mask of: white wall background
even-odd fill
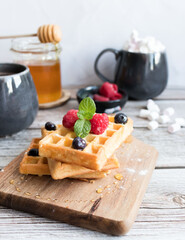
[[[185,17],[185,0],[101,0],[4,0],[0,0],[0,35],[16,34],[21,33],[33,33],[37,31],[38,26],[44,24],[55,23],[61,26],[63,34],[62,45],[63,48],[61,66],[62,64],[62,79],[63,85],[93,84],[101,82],[95,75],[93,67],[94,61],[98,53],[104,48],[111,47],[118,49],[122,48],[124,41],[129,37],[130,33],[134,28],[138,30],[142,36],[152,35],[159,39],[166,45],[169,65],[169,85],[185,86],[185,33],[184,29]],[[0,40],[0,61],[3,62],[10,60],[9,52],[10,44],[10,40]],[[108,55],[102,61],[101,67],[108,76],[113,78],[113,56]]]

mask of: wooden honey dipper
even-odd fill
[[[51,24],[47,24],[49,25],[43,25],[39,27],[37,33],[33,34],[19,35],[5,36],[1,36],[0,39],[16,38],[25,37],[30,37],[37,36],[39,39],[41,43],[50,43],[48,42],[55,43],[59,43],[61,40],[62,35],[60,27],[57,25]]]

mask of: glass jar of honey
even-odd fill
[[[29,68],[35,84],[38,96],[39,104],[53,102],[61,98],[62,94],[61,76],[60,63],[60,58],[61,48],[60,44],[46,43],[41,43],[38,39],[33,37],[34,38],[21,38],[13,39],[11,47],[12,57],[14,62],[23,64],[28,66]]]

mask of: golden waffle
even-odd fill
[[[19,169],[21,174],[30,174],[42,176],[43,175],[50,175],[50,170],[49,170],[47,158],[38,156],[34,157],[32,156],[28,156],[27,154],[30,149],[34,148],[38,149],[39,145],[40,138],[34,138],[31,143],[29,147],[26,151],[22,160],[20,164],[20,168]]]
[[[44,128],[46,127],[42,127],[41,129],[41,133],[42,137],[43,138],[48,135],[54,132],[60,128],[62,126],[58,124],[57,126],[56,124],[56,130],[48,130]]]
[[[52,178],[56,180],[58,179],[62,179],[67,177],[70,175],[71,178],[100,178],[105,177],[108,173],[110,169],[114,169],[119,167],[119,163],[116,157],[114,155],[113,157],[108,159],[102,171],[97,171],[86,168],[78,165],[70,164],[65,163],[48,158],[48,163],[50,171]],[[41,129],[42,138],[54,132],[54,131],[52,131],[46,130],[43,126]],[[62,125],[57,125],[55,131],[58,130],[61,126]]]
[[[105,164],[108,158],[110,158],[114,152],[121,144],[131,133],[133,129],[133,121],[128,117],[128,121],[125,125],[119,124],[114,123],[114,116],[109,116],[109,123],[108,127],[102,135],[89,134],[85,138],[87,145],[82,152],[72,148],[72,141],[76,136],[74,132],[66,128],[62,125],[57,130],[43,138],[39,143],[39,154],[44,157],[55,159],[62,162],[79,165],[94,170],[101,170]]]
[[[109,173],[110,168],[111,169],[119,168],[119,163],[116,157],[114,155],[113,157],[108,159],[105,165],[101,171],[89,169],[78,165],[65,163],[51,159],[48,158],[48,163],[50,171],[52,178],[56,180],[58,179],[62,179],[71,176],[69,177],[82,178],[97,178],[102,176],[103,177],[107,175],[105,174]]]
[[[25,174],[30,174],[42,176],[43,175],[50,175],[50,169],[52,169],[52,174],[53,179],[61,179],[69,177],[76,178],[100,178],[104,177],[109,173],[109,169],[117,168],[119,167],[119,163],[117,159],[115,157],[108,160],[106,165],[104,169],[101,171],[95,171],[77,165],[58,162],[54,160],[39,156],[28,156],[27,154],[29,150],[33,148],[37,148],[38,149],[40,138],[37,138],[33,139],[29,147],[25,153],[23,158],[20,164],[20,173]],[[50,167],[49,169],[48,162],[50,162]]]

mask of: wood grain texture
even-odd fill
[[[166,128],[160,128],[153,132],[145,128],[139,128],[135,127],[133,133],[134,136],[139,139],[146,143],[154,146],[159,152],[159,157],[155,167],[160,168],[184,167],[185,167],[185,149],[184,151],[185,128],[178,132],[174,134],[169,134]],[[32,138],[36,137],[40,137],[40,129],[29,129],[21,132],[12,136],[13,137],[8,137],[4,139],[0,139],[0,168],[6,166],[11,160],[28,147],[30,143]],[[173,143],[175,139],[176,144]]]
[[[154,148],[134,138],[131,143],[124,144],[116,151],[116,155],[120,162],[120,168],[113,171],[111,175],[103,179],[96,180],[93,184],[76,180],[67,179],[60,181],[55,181],[48,177],[26,176],[22,178],[18,170],[20,161],[22,159],[22,155],[11,162],[0,175],[0,204],[8,207],[33,213],[53,219],[61,221],[114,235],[121,235],[127,233],[130,229],[136,217],[140,205],[155,165],[158,153]],[[122,174],[123,180],[118,181],[113,177],[118,173]],[[102,193],[97,193],[96,189],[101,189]],[[111,212],[106,210],[111,208]]]
[[[168,100],[185,100],[185,89],[184,87],[180,88],[181,87],[177,87],[173,86],[175,87],[167,87],[164,92],[155,98],[155,99]],[[69,86],[67,87],[66,85],[66,89],[70,91],[71,93],[71,97],[74,99],[76,99],[76,94],[78,90],[79,89],[85,87],[85,85],[79,85],[77,86]]]
[[[64,114],[70,109],[78,109],[78,104],[76,100],[70,100],[72,101],[68,101],[65,105],[55,108],[46,110],[40,110],[35,120],[31,126],[29,127],[32,128],[40,128],[44,125],[46,121],[51,121],[56,123],[57,124],[61,124],[62,119]],[[140,109],[145,108],[146,108],[146,101],[128,101],[122,110],[123,112],[133,119],[134,123],[134,127],[146,127],[148,122],[149,121],[138,117]],[[162,100],[157,100],[156,102],[159,106],[161,110],[163,110],[168,107],[172,107],[175,109],[176,113],[175,115],[179,117],[185,117],[185,113],[184,108],[185,101],[183,100],[174,101]],[[166,125],[160,125],[160,127],[166,127]]]
[[[130,240],[131,239],[135,240],[142,239],[146,240],[151,239],[170,239],[183,240],[185,231],[185,200],[184,202],[185,194],[185,190],[184,186],[185,178],[185,169],[159,169],[154,171],[149,186],[145,195],[135,223],[129,233],[124,238],[120,237],[118,239]],[[91,231],[63,223],[61,223],[34,215],[17,211],[3,207],[0,207],[0,237],[8,239],[60,239],[74,240],[97,239],[107,239],[115,240],[115,238],[101,233]]]
[[[185,202],[185,172],[184,129],[181,131],[172,135],[168,133],[165,126],[153,132],[149,131],[146,127],[147,121],[137,117],[140,108],[146,106],[146,101],[128,101],[124,109],[127,114],[131,114],[135,124],[134,135],[145,142],[155,146],[159,152],[159,157],[157,163],[157,169],[155,170],[141,206],[138,216],[131,230],[126,237],[125,235],[123,240],[153,240],[157,239],[164,240],[184,240],[185,232],[185,218],[184,214]],[[0,207],[0,239],[13,240],[18,239],[38,239],[51,240],[56,239],[73,240],[98,239],[115,239],[115,237],[110,236],[96,232],[66,224],[29,214],[2,207]],[[45,121],[50,120],[61,122],[61,118],[68,109],[78,106],[76,102],[71,100],[66,104],[53,110],[51,115],[48,110],[39,111],[38,116],[32,125],[30,129],[6,138],[0,138],[0,168],[3,167],[28,146],[32,138],[36,136],[39,137],[40,133],[39,127],[42,126]],[[181,88],[167,88],[156,100],[160,107],[173,106],[180,117],[185,115],[185,89]],[[75,99],[77,88],[69,86],[73,99]],[[123,239],[121,236],[117,239]]]

